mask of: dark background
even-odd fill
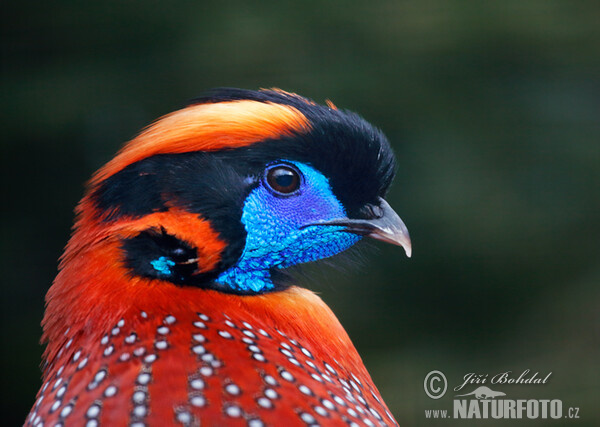
[[[600,425],[599,395],[600,325],[599,201],[600,169],[600,3],[565,0],[467,2],[441,0],[355,3],[343,1],[264,2],[250,7],[247,2],[65,1],[49,2],[3,2],[1,50],[2,208],[1,226],[2,328],[2,419],[12,426],[23,422],[38,388],[43,297],[56,272],[57,260],[69,235],[74,206],[83,193],[83,182],[143,126],[214,86],[279,87],[356,111],[385,131],[397,152],[399,171],[389,199],[409,227],[413,240],[414,258],[406,260],[401,249],[377,244],[362,266],[345,272],[321,268],[308,286],[320,292],[346,327],[393,413],[403,426],[435,424],[425,419],[424,409],[450,409],[453,392],[438,401],[424,395],[423,377],[435,368],[445,372],[451,389],[469,372],[493,374],[507,370],[553,372],[549,384],[541,386],[495,386],[512,398],[557,398],[580,409],[579,425]],[[543,421],[490,421],[494,424],[542,425]]]

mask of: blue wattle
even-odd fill
[[[245,202],[242,217],[247,233],[245,249],[237,263],[218,277],[216,282],[237,291],[250,292],[260,292],[274,289],[274,285],[271,279],[271,268],[285,268],[298,264],[330,257],[347,249],[360,240],[360,236],[343,231],[341,226],[304,226],[313,223],[347,216],[344,208],[333,194],[326,178],[312,167],[299,163],[294,163],[305,177],[298,194],[284,197],[274,195],[262,183],[250,193]]]
[[[175,266],[176,263],[170,259],[164,256],[162,256],[157,259],[150,262],[154,269],[160,273],[165,275],[169,275],[173,272],[171,272],[171,267]]]

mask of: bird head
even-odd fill
[[[330,257],[347,249],[366,236],[403,246],[407,255],[411,255],[411,244],[406,227],[384,198],[394,176],[395,158],[383,133],[354,113],[338,109],[331,103],[324,106],[297,95],[279,90],[250,91],[234,89],[219,89],[193,101],[188,107],[161,118],[129,143],[91,179],[88,191],[79,205],[74,234],[63,256],[59,274],[47,297],[50,314],[81,303],[80,298],[83,294],[89,306],[136,298],[149,289],[209,289],[231,294],[252,295],[269,293],[286,288],[276,273],[293,265]]]

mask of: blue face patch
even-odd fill
[[[270,274],[271,269],[276,268],[282,269],[298,264],[330,257],[347,249],[360,240],[360,236],[343,231],[341,226],[306,226],[321,221],[346,217],[344,208],[331,191],[328,180],[319,172],[306,164],[290,162],[301,173],[301,181],[299,190],[293,194],[286,196],[275,194],[264,180],[250,193],[245,202],[241,220],[245,227],[247,234],[245,248],[237,264],[224,272],[215,281],[236,291],[249,292],[259,292],[274,289]]]

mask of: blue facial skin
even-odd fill
[[[360,240],[360,236],[343,231],[341,226],[305,226],[316,222],[347,217],[342,205],[333,194],[327,179],[320,172],[305,164],[294,162],[281,162],[280,164],[294,165],[300,172],[301,176],[300,188],[297,192],[289,195],[274,194],[265,179],[250,193],[245,202],[241,220],[245,227],[247,234],[245,247],[237,264],[219,275],[216,282],[231,290],[249,293],[257,293],[274,289],[274,285],[271,279],[271,269],[275,268],[282,269],[298,264],[330,257],[347,249]]]

